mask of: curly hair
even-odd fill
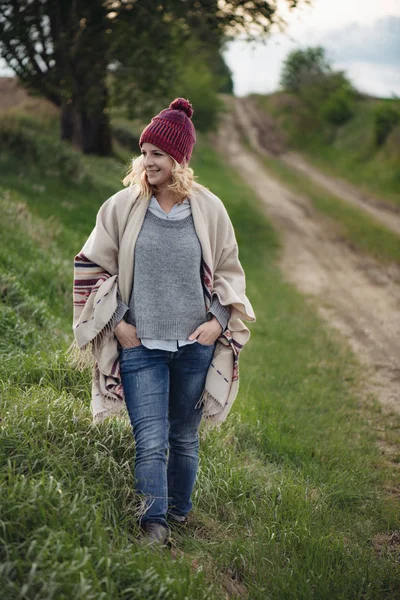
[[[203,187],[195,181],[194,171],[186,164],[179,164],[173,157],[169,157],[173,160],[172,175],[172,182],[168,187],[172,194],[176,199],[177,203],[182,203],[184,199],[188,197],[193,187]],[[123,180],[123,184],[126,186],[138,185],[140,190],[139,198],[149,200],[157,190],[156,186],[153,186],[149,183],[143,163],[143,155],[140,155],[133,159],[127,174]]]

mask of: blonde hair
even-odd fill
[[[169,157],[173,160],[172,175],[172,182],[168,187],[172,194],[176,199],[177,203],[181,203],[186,198],[190,195],[193,187],[202,187],[195,180],[194,170],[186,164],[179,164],[173,157]],[[123,180],[123,184],[126,186],[138,185],[140,191],[139,195],[140,199],[149,200],[157,190],[156,186],[152,186],[148,181],[143,163],[143,155],[140,155],[133,159],[127,174]]]

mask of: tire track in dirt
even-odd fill
[[[366,194],[345,181],[322,172],[308,162],[300,155],[294,152],[283,152],[284,142],[279,139],[280,135],[273,120],[265,113],[259,109],[251,98],[237,98],[235,102],[237,115],[241,128],[245,131],[252,147],[258,152],[274,156],[278,154],[281,161],[290,167],[303,173],[318,185],[322,187],[332,194],[366,212],[386,227],[400,236],[400,209]]]
[[[338,236],[330,221],[316,212],[307,198],[296,195],[270,176],[261,161],[242,145],[240,115],[234,98],[226,98],[229,110],[224,115],[215,144],[258,196],[270,220],[281,234],[282,246],[281,266],[285,277],[303,293],[316,299],[319,310],[323,317],[345,335],[359,359],[368,367],[367,390],[375,393],[385,408],[400,413],[400,271],[396,266],[383,266],[369,257],[354,252]]]

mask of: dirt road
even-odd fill
[[[235,103],[237,118],[245,132],[253,148],[262,153],[271,154],[279,153],[280,160],[292,168],[303,173],[320,186],[332,194],[359,208],[373,216],[376,220],[395,233],[400,235],[400,209],[390,205],[366,194],[357,188],[341,179],[323,173],[316,168],[295,152],[282,152],[283,143],[279,141],[279,131],[276,130],[276,126],[271,118],[258,108],[251,98],[236,98]]]
[[[296,285],[301,292],[316,299],[321,315],[345,335],[359,358],[367,366],[368,380],[368,389],[376,393],[383,406],[400,414],[400,270],[396,267],[384,267],[370,258],[357,254],[337,237],[330,222],[315,212],[307,198],[297,196],[271,177],[253,152],[246,149],[241,142],[240,115],[235,109],[235,99],[226,99],[231,110],[225,114],[216,143],[258,196],[269,218],[281,235],[283,247],[281,261],[282,270],[287,279]]]

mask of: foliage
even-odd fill
[[[224,60],[220,50],[219,50],[212,53],[210,57],[211,67],[216,80],[216,92],[221,93],[229,94],[233,94],[233,82],[232,73],[230,69]]]
[[[294,93],[299,93],[301,89],[310,85],[316,80],[320,81],[325,76],[331,74],[331,67],[327,59],[324,48],[320,47],[308,47],[303,50],[299,49],[289,53],[283,64],[280,79],[280,84],[284,90]]]
[[[396,182],[397,180],[398,189],[400,189],[400,171],[398,167],[400,163],[400,124],[392,129],[385,142],[384,147],[384,152],[390,162],[391,161],[394,165],[396,170],[397,175]]]
[[[180,55],[185,34],[182,22],[163,18],[163,11],[157,11],[154,16],[147,15],[148,10],[143,5],[135,8],[136,16],[135,25],[131,23],[130,15],[119,17],[113,26],[117,28],[112,48],[112,61],[109,67],[109,85],[111,105],[124,113],[128,119],[139,119],[143,121],[147,121],[170,101],[170,87],[179,71]],[[145,18],[146,25],[142,26]]]
[[[233,83],[230,71],[224,61],[218,44],[213,40],[202,41],[195,33],[189,38],[184,32],[180,23],[168,22],[168,26],[160,27],[159,23],[150,21],[149,25],[139,31],[130,54],[126,57],[126,47],[131,45],[132,29],[127,22],[121,30],[116,47],[112,53],[121,57],[113,62],[109,79],[112,106],[125,114],[128,119],[138,119],[145,122],[168,105],[175,96],[187,96],[194,105],[197,115],[201,112],[215,115],[216,94],[220,92],[232,93]],[[205,87],[203,95],[196,92],[192,93],[195,82],[189,83],[191,74],[199,70],[199,79]],[[206,127],[207,119],[200,119],[200,126],[204,129],[202,122]],[[215,121],[215,116],[210,121],[211,129]],[[154,48],[154,38],[158,42]]]
[[[185,51],[182,55],[181,64],[175,80],[171,85],[171,89],[172,95],[182,95],[189,98],[194,108],[193,121],[197,130],[203,132],[215,129],[219,113],[222,110],[223,104],[217,93],[218,85],[221,81],[215,75],[210,65],[210,59],[213,53],[198,42],[191,40],[184,47]]]
[[[321,107],[321,114],[324,119],[334,125],[338,126],[342,125],[352,117],[354,111],[353,104],[353,94],[344,87],[342,87],[334,91],[327,99]]]
[[[85,152],[106,155],[111,153],[111,138],[108,109],[110,91],[107,84],[107,71],[109,67],[114,74],[114,96],[128,105],[153,113],[154,103],[163,103],[174,74],[175,60],[181,49],[181,44],[192,37],[220,51],[225,36],[238,32],[258,31],[267,32],[277,16],[275,4],[265,0],[255,0],[250,3],[244,0],[227,0],[223,11],[216,0],[147,0],[143,3],[132,0],[82,0],[75,2],[60,0],[20,1],[2,0],[0,4],[0,54],[26,86],[39,92],[61,109],[61,138],[70,141]],[[295,7],[299,0],[286,0],[290,7]],[[219,55],[219,70],[223,58]]]
[[[120,144],[132,152],[137,152],[139,147],[139,137],[132,132],[131,128],[118,123],[112,126],[112,134],[114,139]]]
[[[392,104],[384,103],[377,107],[374,117],[374,126],[375,142],[377,146],[382,146],[391,132],[400,122],[400,109]]]
[[[113,76],[111,89],[114,107],[129,119],[138,119],[142,122],[150,120],[152,116],[168,106],[174,97],[181,96],[188,98],[193,105],[194,109],[193,121],[196,128],[204,132],[215,128],[219,112],[223,106],[217,92],[232,89],[232,79],[217,47],[208,46],[193,38],[186,41],[180,40],[175,54],[168,59],[162,81],[156,82],[153,76],[147,73],[148,64],[138,65],[135,71],[139,78],[129,78],[129,73],[124,74],[117,71]],[[142,78],[145,83],[147,89],[140,90],[136,82]],[[160,91],[159,95],[151,93],[153,88]],[[138,98],[140,102],[131,102],[133,97]]]
[[[310,47],[303,50],[297,50],[290,53],[284,63],[281,74],[281,84],[285,90],[295,95],[300,101],[300,105],[297,120],[297,124],[302,133],[311,136],[323,131],[327,140],[332,136],[332,127],[337,127],[342,125],[350,119],[354,110],[355,91],[343,71],[334,71],[326,56],[324,48],[320,47]]]
[[[306,84],[301,87],[297,95],[307,108],[311,110],[314,115],[321,114],[324,110],[326,103],[336,96],[338,98],[343,97],[350,101],[354,95],[354,91],[350,83],[347,79],[344,73],[332,71],[325,75],[321,75],[312,79]]]
[[[0,119],[0,161],[7,163],[11,156],[16,158],[19,162],[21,174],[26,175],[30,169],[39,169],[44,176],[57,178],[72,179],[78,181],[91,180],[84,167],[79,153],[61,141],[56,139],[39,124],[36,126],[34,122],[20,117],[10,115],[5,118]]]

